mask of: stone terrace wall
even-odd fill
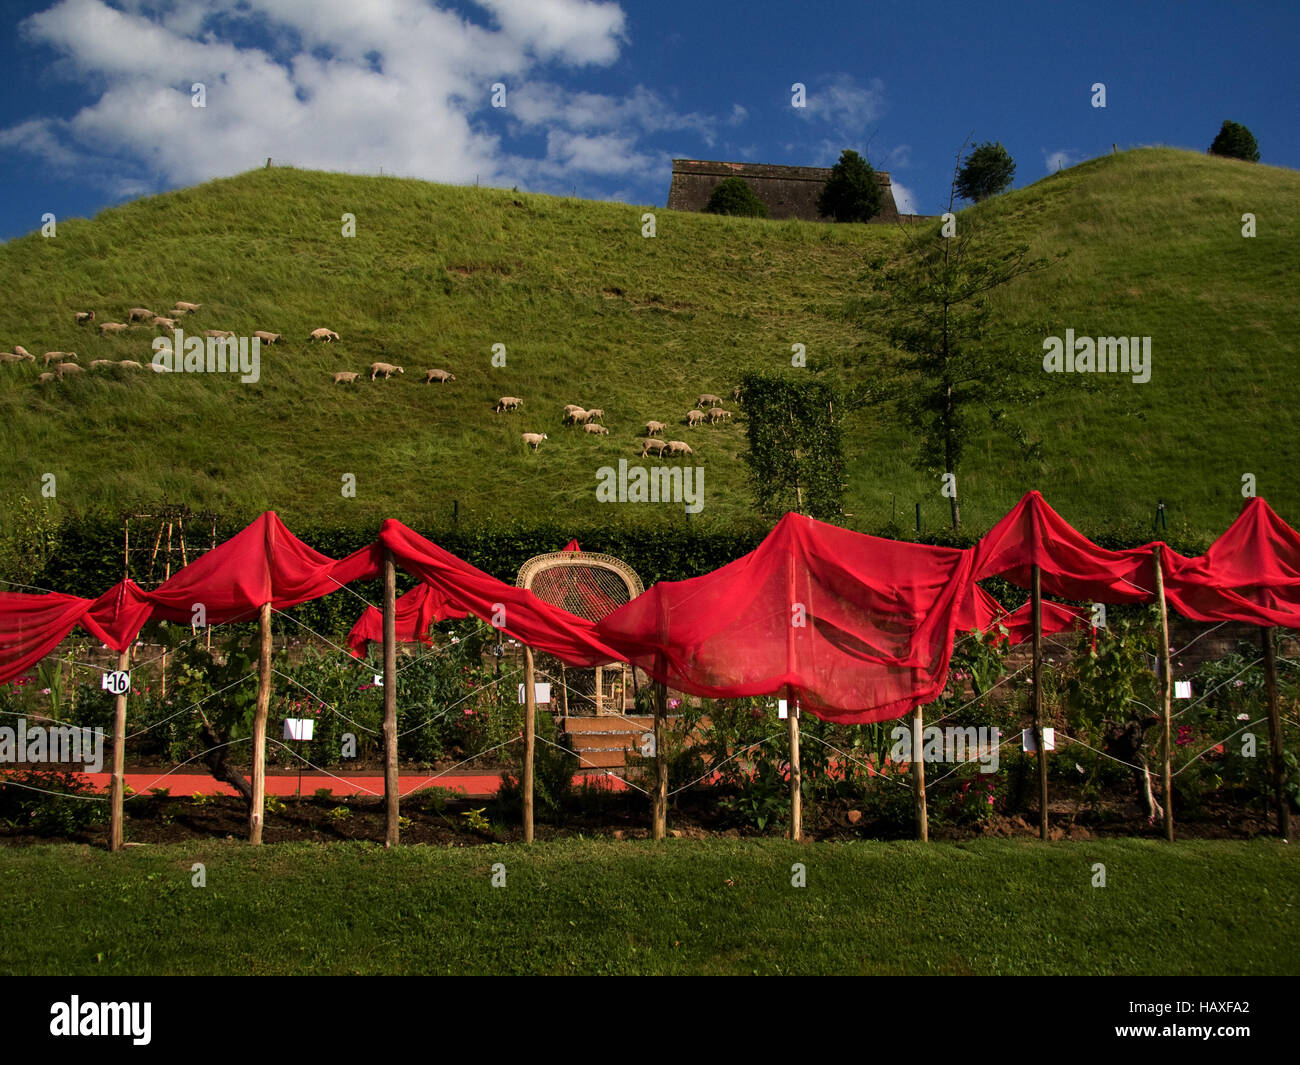
[[[714,188],[727,177],[743,177],[767,208],[770,218],[828,221],[818,214],[816,202],[831,173],[831,168],[674,159],[667,209],[702,212]],[[900,220],[888,172],[876,171],[882,193],[882,211],[871,221],[891,223]]]

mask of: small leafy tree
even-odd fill
[[[829,522],[841,515],[844,481],[840,404],[833,388],[823,380],[764,373],[744,374],[742,386],[748,425],[749,450],[745,456],[759,510],[765,515],[792,510]]]
[[[966,159],[957,176],[957,192],[963,199],[978,203],[1002,192],[1010,186],[1015,173],[1016,166],[1012,157],[1000,143],[985,142],[973,149]]]
[[[704,209],[705,212],[723,215],[766,218],[768,214],[767,208],[746,181],[738,176],[725,179],[715,187]]]
[[[874,168],[854,150],[845,150],[833,168],[830,176],[819,197],[817,205],[820,215],[832,217],[836,222],[866,222],[880,213],[883,203],[883,198]]]
[[[1225,120],[1209,149],[1210,154],[1253,162],[1258,162],[1260,158],[1257,142],[1252,134],[1245,126],[1229,120]]]

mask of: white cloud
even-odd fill
[[[1046,171],[1050,173],[1072,166],[1080,160],[1080,155],[1072,150],[1063,149],[1052,151],[1042,148]]]
[[[891,174],[891,185],[895,203],[900,214],[912,214],[919,213],[916,208],[915,196],[911,189],[892,179]]]
[[[96,179],[120,195],[191,183],[248,170],[269,156],[301,167],[373,173],[379,170],[447,182],[518,183],[523,175],[559,181],[573,172],[641,178],[662,163],[641,141],[644,136],[667,130],[691,131],[711,145],[718,122],[705,114],[678,114],[659,95],[639,85],[623,97],[571,92],[535,77],[543,64],[549,77],[561,76],[562,68],[612,64],[626,41],[626,17],[618,4],[576,0],[474,0],[490,17],[486,27],[430,0],[175,0],[160,14],[152,0],[62,0],[20,24],[28,44],[56,53],[55,71],[93,90],[95,100],[71,116],[34,116],[0,132],[0,146],[25,152],[62,176]],[[544,158],[512,153],[502,146],[512,130],[547,133]],[[507,108],[490,107],[491,85],[507,85]],[[206,108],[191,106],[191,83],[206,84]]]
[[[846,73],[837,73],[823,78],[807,88],[806,107],[795,109],[797,115],[806,119],[824,121],[842,135],[849,137],[861,135],[884,112],[884,86],[880,78],[873,78],[866,87],[859,85],[852,76]]]

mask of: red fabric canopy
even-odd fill
[[[430,643],[429,630],[434,623],[452,618],[465,618],[469,612],[454,607],[444,594],[421,582],[395,601],[396,637],[399,642],[413,642]],[[383,613],[378,607],[367,606],[351,630],[346,641],[355,657],[365,657],[367,642],[383,642]]]
[[[820,717],[847,723],[877,721],[898,716],[937,695],[944,685],[956,622],[970,595],[971,552],[898,542],[859,534],[789,513],[754,551],[708,575],[678,582],[661,582],[596,625],[600,636],[652,676],[674,688],[711,698],[793,693],[803,707]]]

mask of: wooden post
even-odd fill
[[[386,828],[385,833],[385,847],[390,848],[400,843],[397,717],[396,699],[397,689],[396,650],[396,569],[391,550],[386,548],[384,553],[383,652],[384,673],[383,686],[383,724]]]
[[[567,687],[567,674],[565,664],[561,661],[560,665],[561,675],[561,702],[563,715],[566,719],[569,714]]]
[[[602,688],[603,688],[603,668],[599,665],[595,667],[595,681],[594,688],[595,710],[596,715],[599,716],[604,713]]]
[[[1167,606],[1164,591],[1162,567],[1162,549],[1159,543],[1153,546],[1155,588],[1159,607],[1161,636],[1160,651],[1161,681],[1161,699],[1163,722],[1163,770],[1164,820],[1166,839],[1170,842],[1174,842],[1174,827],[1172,803],[1171,743],[1171,703],[1172,691],[1171,658],[1169,644]]]
[[[914,805],[914,819],[917,839],[922,842],[928,842],[928,812],[925,785],[923,707],[918,704],[913,715],[910,771],[912,776],[912,782]]]
[[[534,839],[534,775],[536,702],[534,657],[531,647],[524,645],[524,750],[522,780],[522,795],[523,837],[525,843],[532,843]]]
[[[1042,720],[1043,713],[1042,694],[1042,619],[1041,596],[1041,570],[1039,565],[1033,564],[1032,571],[1031,604],[1032,620],[1032,682],[1033,730],[1039,765],[1040,801],[1040,840],[1049,840],[1048,805],[1048,772]]]
[[[1264,653],[1266,686],[1267,692],[1270,745],[1274,800],[1277,808],[1278,832],[1281,839],[1290,840],[1290,812],[1289,799],[1283,792],[1284,769],[1277,678],[1276,656],[1272,628],[1264,627],[1260,629]]]
[[[653,803],[652,835],[654,839],[664,839],[666,834],[667,785],[668,781],[667,764],[663,751],[664,721],[666,713],[667,693],[666,685],[656,680],[655,685],[654,725],[654,744],[656,767],[656,782]]]
[[[802,810],[801,793],[802,779],[800,759],[800,749],[797,696],[791,689],[787,703],[790,755],[790,789],[791,809],[790,838],[794,841],[800,841],[802,832]]]
[[[167,671],[168,657],[166,651],[166,644],[160,656],[160,697],[165,703],[167,691]],[[172,528],[172,522],[167,523],[167,533],[164,582],[170,578],[170,560]]]
[[[265,742],[271,690],[271,666],[272,652],[271,629],[271,604],[268,600],[260,609],[260,624],[259,681],[253,726],[253,737],[252,800],[250,812],[250,843],[260,845],[262,841],[265,789]]]
[[[115,698],[113,766],[111,789],[110,851],[122,850],[124,839],[124,753],[126,729],[127,692],[121,692]],[[128,671],[130,664],[130,647],[119,654],[117,667],[119,671]]]

